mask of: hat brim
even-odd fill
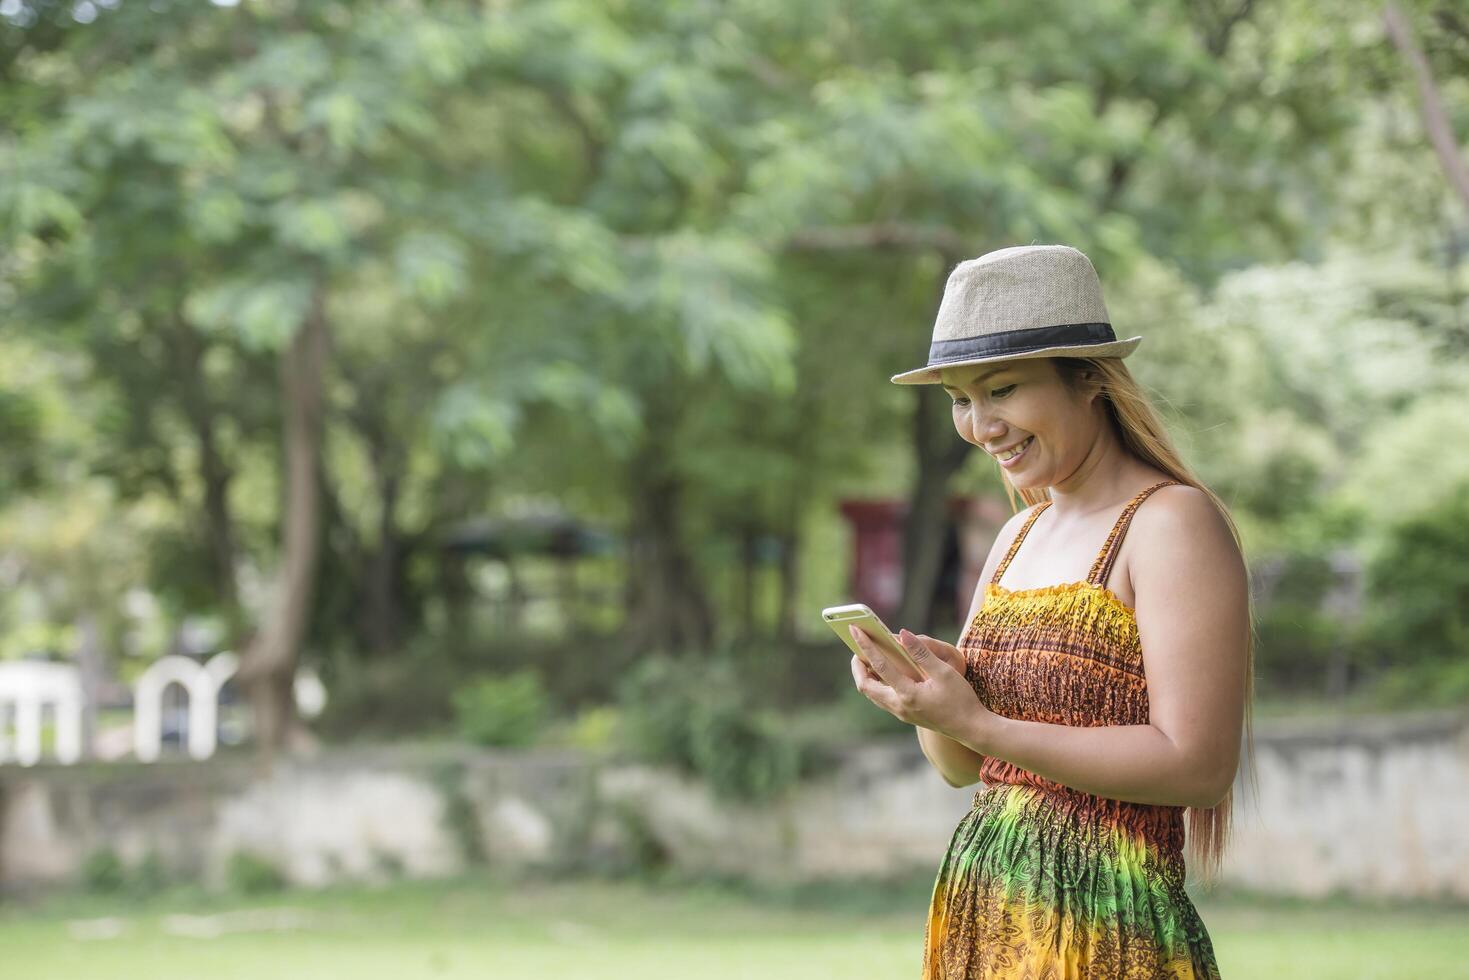
[[[965,358],[939,364],[930,365],[890,377],[891,383],[909,385],[942,383],[941,371],[946,368],[1008,360],[1061,356],[1100,357],[1125,357],[1134,351],[1143,338],[1137,336],[1109,343],[1050,347],[1031,351]]]

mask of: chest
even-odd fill
[[[1058,584],[1070,584],[1097,581],[1105,555],[1110,529],[1104,525],[1074,531],[1064,530],[1045,535],[1033,532],[1026,537],[1027,547],[1013,555],[998,583],[1011,592],[1029,592]],[[1104,583],[1124,606],[1134,607],[1136,598],[1129,570],[1130,551],[1125,538],[1116,544],[1116,553]]]
[[[1001,716],[1076,726],[1146,724],[1149,718],[1146,680],[1135,621],[1130,610],[1113,594],[1093,586],[1077,583],[1012,591],[998,586],[989,587],[983,604],[957,644],[965,656],[966,674],[982,703]]]

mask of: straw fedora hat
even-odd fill
[[[927,366],[896,374],[890,380],[897,384],[941,384],[940,368],[1010,359],[1072,355],[1095,357],[1126,357],[1140,344],[1141,335],[1118,341],[1109,320],[1096,271],[1085,253],[1066,245],[1029,245],[1003,248],[960,263],[949,275],[933,329]]]

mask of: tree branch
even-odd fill
[[[1469,208],[1469,174],[1446,115],[1426,58],[1417,43],[1410,25],[1395,2],[1388,0],[1384,8],[1383,18],[1388,34],[1413,71],[1419,91],[1420,105],[1425,128],[1450,184],[1466,207]]]

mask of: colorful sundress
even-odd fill
[[[1122,801],[1075,790],[994,757],[986,757],[971,810],[959,822],[938,870],[925,931],[922,980],[1140,980],[1219,977],[1211,939],[1184,888],[1184,807]],[[1148,724],[1149,705],[1136,616],[1105,584],[1132,515],[1147,496],[1172,479],[1138,492],[1120,514],[1086,581],[1011,591],[998,582],[1048,500],[1035,506],[987,585],[984,601],[957,644],[966,658],[966,676],[987,708],[1006,717],[1077,726]]]

